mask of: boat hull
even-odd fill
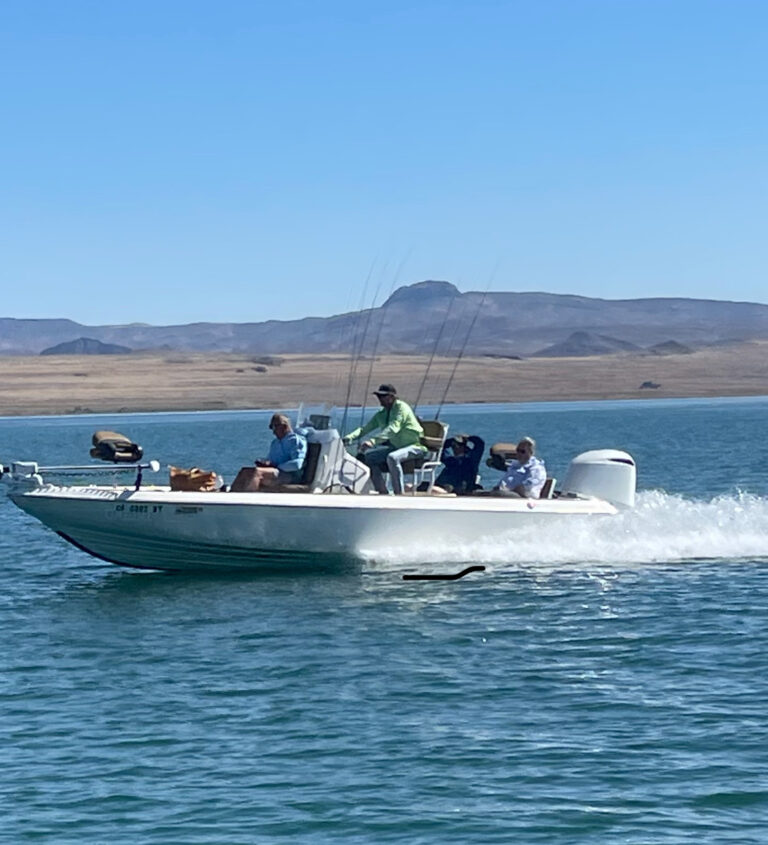
[[[124,566],[168,570],[288,570],[348,568],[402,545],[424,547],[424,560],[430,560],[430,547],[437,538],[441,543],[467,543],[469,538],[495,536],[533,524],[541,529],[548,520],[587,518],[617,513],[612,505],[597,499],[528,500],[486,497],[467,497],[314,495],[297,493],[199,493],[108,487],[61,487],[48,485],[10,495],[17,505],[77,547],[101,559]]]

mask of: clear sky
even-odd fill
[[[427,279],[450,280],[463,290],[536,290],[612,298],[679,296],[768,302],[768,50],[767,0],[303,0],[50,0],[7,0],[0,9],[0,229],[1,317],[67,317],[84,323],[244,321],[330,315],[369,304],[377,287],[382,299],[394,286]]]

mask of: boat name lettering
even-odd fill
[[[193,514],[198,513],[202,511],[202,507],[194,506],[178,506],[175,511],[178,514]]]

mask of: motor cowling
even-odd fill
[[[587,451],[576,456],[571,462],[561,489],[563,495],[569,494],[599,498],[616,506],[628,508],[634,507],[636,487],[636,463],[629,453],[617,450],[605,449]]]

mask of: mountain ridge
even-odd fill
[[[451,282],[428,280],[397,288],[381,306],[324,317],[230,323],[199,322],[161,326],[142,323],[90,326],[64,318],[39,319],[0,317],[0,355],[36,355],[50,347],[88,337],[105,344],[115,344],[135,350],[172,349],[213,353],[243,352],[261,354],[338,352],[349,354],[409,354],[420,353],[453,356],[459,353],[534,356],[562,343],[567,355],[569,338],[577,332],[610,339],[606,346],[644,349],[670,343],[691,347],[768,338],[768,305],[747,302],[676,297],[629,299],[608,299],[532,291],[460,292]]]

